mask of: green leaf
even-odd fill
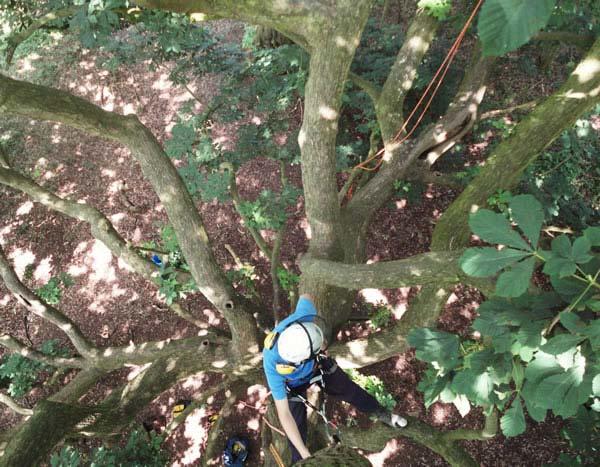
[[[585,304],[589,309],[595,312],[600,312],[600,300],[595,299],[591,299],[587,301],[586,300]]]
[[[494,388],[494,382],[488,371],[478,374],[471,370],[464,370],[456,374],[451,385],[452,390],[458,394],[464,394],[472,401],[479,405],[486,405],[490,403],[490,396]]]
[[[533,248],[536,248],[538,243],[542,224],[544,220],[544,214],[542,206],[533,195],[526,194],[512,197],[510,200],[509,206],[512,218],[530,241]]]
[[[555,276],[550,276],[550,280],[552,285],[554,289],[561,297],[564,301],[568,303],[577,297],[585,290],[586,286],[585,282],[582,282],[570,277],[562,278]],[[587,295],[591,295],[592,292],[588,291]]]
[[[450,375],[439,376],[437,371],[430,366],[426,371],[424,376],[418,384],[418,389],[423,392],[424,402],[426,408],[430,407],[433,403],[437,401],[441,393],[448,385],[450,381]]]
[[[549,408],[551,408],[556,415],[566,418],[573,416],[577,412],[578,406],[587,400],[589,396],[589,390],[584,386],[584,377],[585,365],[579,365],[569,369],[563,373],[552,375],[539,383],[536,393],[537,397],[540,401],[544,401]]]
[[[513,266],[508,270],[502,273],[498,278],[496,286],[496,294],[502,297],[517,297],[523,294],[528,289],[530,281],[535,265],[535,257],[530,257]]]
[[[525,323],[518,329],[517,334],[517,339],[522,345],[527,346],[532,348],[536,348],[540,345],[542,336],[541,335],[542,330],[545,328],[547,320],[542,320],[538,321],[530,321]]]
[[[583,233],[585,237],[589,240],[591,245],[594,246],[600,246],[600,226],[593,226],[595,227],[590,227],[584,230]]]
[[[553,355],[558,355],[563,353],[576,346],[586,338],[581,336],[570,334],[560,334],[552,338],[540,348],[543,352]]]
[[[463,271],[467,274],[474,277],[487,277],[493,275],[503,268],[512,264],[521,259],[530,255],[530,253],[523,251],[510,248],[505,248],[501,250],[497,250],[491,247],[486,247],[482,248],[468,248],[461,257],[459,263]]]
[[[463,395],[457,395],[455,399],[452,402],[455,406],[462,417],[465,417],[470,411],[470,405],[469,401],[467,397]]]
[[[522,407],[521,398],[517,396],[511,406],[501,418],[500,423],[503,434],[508,437],[513,437],[521,434],[525,432],[526,426],[525,420]]]
[[[596,352],[600,350],[600,319],[596,319],[590,323],[584,331],[583,334],[590,339],[591,345],[592,345],[592,349]]]
[[[430,15],[441,21],[445,20],[448,16],[451,9],[451,0],[419,0],[418,5],[417,3],[418,8],[426,9]]]
[[[524,380],[525,374],[525,370],[523,364],[518,361],[513,362],[512,377],[515,383],[516,390],[521,390]]]
[[[499,214],[486,209],[480,209],[469,217],[469,222],[472,232],[488,243],[499,244],[505,245],[525,250],[531,250],[531,248],[516,231],[512,229],[510,223],[503,214]]]
[[[172,137],[165,142],[165,153],[172,158],[179,158],[186,153],[191,150],[193,144],[196,138],[196,133],[194,129],[188,125],[182,123],[178,123],[171,129]]]
[[[497,56],[516,49],[530,40],[533,35],[546,25],[551,15],[556,0],[487,0],[483,5],[479,16],[478,27],[478,32],[482,42],[483,54],[487,56],[493,55]]]
[[[590,261],[593,257],[589,253],[591,249],[591,244],[588,238],[583,236],[576,239],[573,244],[572,253],[572,258],[576,263],[580,264],[584,264]]]
[[[581,333],[586,329],[586,324],[580,319],[578,315],[572,312],[560,312],[560,322],[569,332],[574,333]]]
[[[557,255],[564,258],[572,258],[572,246],[570,241],[568,237],[563,234],[553,239],[551,244],[552,252]]]
[[[411,346],[416,348],[416,357],[421,360],[431,363],[436,362],[442,367],[446,369],[454,368],[458,364],[459,350],[459,341],[457,335],[441,331],[437,331],[427,328],[418,328],[412,330],[408,336],[408,341]]]
[[[550,256],[544,265],[543,270],[544,273],[551,276],[557,276],[561,278],[567,277],[574,274],[576,271],[577,266],[575,262],[570,259],[556,256]]]

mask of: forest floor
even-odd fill
[[[35,204],[16,191],[0,188],[0,243],[24,282],[34,289],[61,273],[69,273],[76,283],[65,289],[59,306],[96,345],[105,346],[196,335],[199,330],[170,313],[157,293],[157,287],[133,274],[100,243],[92,238],[87,226]],[[159,239],[159,229],[167,223],[166,215],[151,187],[128,152],[119,146],[58,124],[44,123],[2,116],[1,132],[11,137],[7,149],[14,165],[54,192],[90,203],[109,217],[121,235],[135,244]],[[170,83],[164,70],[149,71],[147,63],[126,66],[113,73],[97,68],[94,53],[83,51],[65,38],[56,39],[58,45],[17,59],[11,70],[12,76],[68,90],[114,112],[137,114],[161,141],[168,139],[179,107],[191,97],[186,90]],[[451,190],[428,185],[417,201],[398,198],[377,213],[369,236],[368,257],[373,260],[401,259],[427,250],[435,221],[457,194]],[[422,396],[416,387],[424,368],[411,351],[364,369],[363,373],[378,375],[397,401],[396,411],[414,415],[440,429],[482,426],[483,418],[479,410],[473,410],[463,419],[452,404],[436,403],[425,411]],[[559,434],[561,421],[551,418],[541,425],[529,420],[527,434],[509,439],[500,435],[488,442],[465,442],[466,448],[484,466],[540,465],[553,461],[566,446]],[[225,245],[229,245],[241,259],[256,265],[258,293],[265,298],[271,295],[268,263],[245,230],[231,204],[197,203],[213,244],[216,258],[226,270],[236,267]],[[166,441],[174,465],[197,465],[207,436],[210,415],[220,413],[220,396],[205,407],[194,412]],[[37,347],[53,337],[68,345],[62,333],[34,316],[28,316],[0,283],[0,334],[8,333]],[[260,465],[258,434],[266,389],[257,381],[232,417],[224,423],[222,440],[235,433],[247,436],[252,440],[249,465]],[[382,451],[368,455],[374,466],[422,466],[445,465],[444,461],[429,450],[402,438],[391,440]],[[139,417],[139,421],[156,419],[160,426],[170,422],[172,406],[180,399],[194,399],[211,381],[202,375],[184,381],[154,401]],[[453,293],[439,322],[441,328],[467,335],[481,297],[475,291],[459,287]],[[263,188],[278,188],[279,166],[275,161],[259,158],[243,166],[236,177],[242,198],[254,199]],[[301,199],[287,225],[281,260],[292,267],[307,245],[307,224]],[[389,290],[365,290],[357,303],[357,314],[364,313],[359,302],[383,303],[390,306],[399,320],[415,291],[408,289]],[[219,90],[220,76],[209,74],[190,85],[199,99],[198,110],[204,109]],[[205,320],[208,325],[222,325],[220,318],[204,298],[196,293],[184,300],[184,307]],[[235,124],[222,124],[215,120],[211,130],[221,145],[235,144]],[[126,378],[129,371],[120,371],[98,385],[89,400],[99,399]],[[351,418],[362,424],[370,423],[351,409],[337,403],[331,415],[343,425]],[[239,40],[244,28],[240,24],[224,21],[214,27],[229,40]],[[20,401],[26,407],[58,388],[40,383]],[[464,143],[474,165],[481,159],[482,141],[472,136]],[[0,410],[0,431],[11,427],[20,419],[2,406]],[[367,322],[349,325],[340,335],[341,339],[369,332]],[[302,186],[299,165],[286,167],[288,179],[297,186]],[[522,83],[518,102],[530,101],[531,83]],[[501,78],[511,73],[500,66],[497,72]],[[58,384],[65,384],[73,375],[63,375]]]

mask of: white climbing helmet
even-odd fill
[[[280,356],[289,363],[300,363],[314,355],[320,351],[324,338],[323,333],[319,326],[311,322],[304,322],[300,323],[294,323],[287,327],[280,335],[278,339],[278,351]],[[312,342],[312,353],[310,348]]]

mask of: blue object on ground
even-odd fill
[[[242,437],[232,436],[227,441],[225,449],[223,453],[223,464],[227,467],[243,467],[244,463],[248,456],[248,447],[249,445],[248,440]]]
[[[162,266],[162,261],[160,257],[158,255],[154,254],[151,258],[152,262],[158,266]]]

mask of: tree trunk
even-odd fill
[[[255,47],[260,48],[276,48],[286,44],[292,44],[293,42],[288,38],[281,33],[274,29],[268,27],[262,26],[257,26],[255,35],[253,43]]]

